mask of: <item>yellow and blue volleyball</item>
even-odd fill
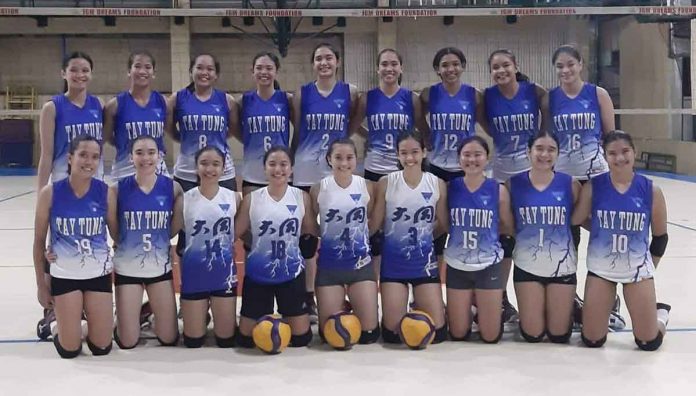
[[[361,334],[361,325],[357,316],[349,312],[341,311],[330,316],[325,323],[323,330],[324,337],[328,344],[334,348],[340,350],[347,350],[357,343]]]
[[[252,337],[257,348],[269,354],[277,354],[283,351],[289,345],[291,338],[291,329],[287,321],[278,315],[265,315],[258,320],[252,332]]]
[[[415,310],[404,315],[399,324],[399,334],[405,345],[414,350],[424,349],[433,341],[435,334],[435,327],[432,318],[426,312]]]

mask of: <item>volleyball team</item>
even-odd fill
[[[670,307],[657,301],[653,277],[667,244],[665,199],[659,187],[633,169],[636,153],[630,134],[615,130],[613,105],[606,90],[581,80],[582,58],[573,46],[560,46],[551,57],[560,85],[548,91],[519,72],[515,55],[507,49],[494,51],[487,60],[493,84],[482,92],[460,80],[468,62],[460,49],[449,47],[438,50],[431,65],[442,81],[418,94],[401,86],[403,60],[397,50],[385,49],[378,54],[379,86],[364,93],[337,78],[341,60],[339,51],[324,42],[310,54],[316,78],[292,94],[281,90],[276,80],[281,64],[274,53],[261,52],[250,62],[256,88],[236,98],[215,87],[221,68],[214,56],[202,53],[191,60],[191,84],[167,98],[153,89],[156,61],[147,51],[134,52],[128,60],[129,88],[104,104],[88,91],[93,65],[89,55],[77,51],[66,58],[61,72],[67,88],[44,105],[40,119],[41,150],[33,254],[39,303],[46,309],[45,326],[56,316],[52,339],[61,358],[75,358],[82,350],[82,320],[88,321],[87,345],[94,355],[109,354],[113,339],[121,349],[134,348],[139,343],[141,306],[145,292],[154,316],[154,331],[161,345],[204,346],[210,310],[218,347],[254,347],[251,333],[257,319],[276,310],[291,324],[291,347],[308,346],[313,336],[309,320],[317,301],[319,330],[330,315],[351,308],[362,324],[360,343],[399,343],[398,324],[409,307],[428,312],[436,329],[434,342],[469,340],[474,326],[485,344],[499,342],[506,322],[519,321],[519,333],[528,342],[569,343],[573,328],[580,226],[590,230],[581,337],[587,347],[600,347],[605,343],[619,283],[622,287],[638,348],[655,351],[662,343]],[[170,242],[177,235],[181,277],[180,307],[184,328],[180,338],[173,281]],[[237,319],[237,270],[234,262],[236,238],[243,241],[246,256],[240,315]],[[103,182],[102,147],[106,143],[116,147],[111,186]],[[166,138],[181,144],[171,176],[164,162]],[[236,172],[227,139],[237,138],[244,147],[241,175]],[[358,154],[352,135],[366,138],[364,172],[358,172]],[[507,301],[506,287],[511,271],[519,312]],[[477,123],[493,141],[492,147],[474,131]],[[242,177],[242,193],[237,192],[237,177]],[[442,297],[442,280],[446,285],[446,305]],[[115,287],[116,323],[111,286]]]

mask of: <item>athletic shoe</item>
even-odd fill
[[[626,326],[626,322],[624,318],[620,314],[621,301],[618,294],[615,299],[615,302],[609,317],[608,325],[608,329],[613,332],[623,330]]]
[[[51,329],[51,323],[56,320],[55,313],[52,309],[43,309],[43,317],[38,322],[36,328],[37,336],[40,340],[45,341],[49,340],[52,336]]]
[[[519,318],[519,314],[516,308],[508,300],[505,295],[503,299],[502,316],[502,320],[504,327],[504,332],[512,332],[516,330],[518,326]]]
[[[573,330],[578,331],[582,328],[582,312],[584,301],[576,294],[574,299],[573,306]]]
[[[140,325],[141,329],[145,329],[150,328],[152,324],[153,314],[149,301],[142,304],[140,314]]]

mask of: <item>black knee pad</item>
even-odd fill
[[[395,332],[388,329],[382,324],[381,328],[382,338],[385,343],[394,344],[401,344],[402,342],[398,334],[398,333]]]
[[[173,341],[169,342],[166,342],[161,339],[162,338],[157,337],[157,339],[161,346],[170,347],[177,346],[179,341],[180,335],[178,332],[177,333]]]
[[[448,330],[447,325],[444,325],[438,329],[435,330],[435,335],[433,339],[432,344],[438,344],[443,342],[447,340],[448,332]]]
[[[486,339],[482,336],[480,336],[481,339],[484,343],[489,344],[496,344],[501,340],[503,333],[502,327],[498,334],[494,339],[490,340]]]
[[[526,342],[531,343],[539,343],[543,341],[544,336],[544,332],[537,336],[533,336],[525,332],[523,328],[520,323],[519,330],[521,335]]]
[[[635,342],[640,349],[644,351],[656,351],[662,345],[664,334],[658,331],[658,335],[651,341],[646,342],[642,341],[635,337]]]
[[[469,328],[469,329],[465,335],[461,337],[457,337],[452,334],[450,330],[449,335],[449,337],[451,341],[459,342],[463,341],[467,341],[470,339],[472,332],[471,328]]]
[[[127,350],[135,348],[137,346],[137,342],[131,346],[124,345],[121,341],[119,336],[118,335],[117,328],[114,328],[113,336],[114,340],[121,350]]]
[[[94,356],[104,356],[109,354],[112,348],[112,344],[110,341],[109,343],[106,347],[102,348],[99,347],[95,345],[87,338],[86,340],[88,347]]]
[[[590,348],[598,348],[602,347],[605,343],[607,339],[607,335],[604,336],[600,339],[596,341],[589,340],[589,339],[585,337],[584,333],[581,333],[581,337],[582,341],[585,345],[586,346]]]
[[[187,336],[184,332],[183,337],[183,341],[184,345],[188,348],[200,348],[204,345],[206,337],[205,335],[200,337],[191,337]]]
[[[381,334],[380,327],[378,326],[372,330],[366,331],[362,331],[359,339],[358,343],[363,345],[370,344],[377,342]]]
[[[290,347],[304,347],[308,345],[311,341],[313,337],[313,333],[310,327],[307,332],[301,335],[293,335],[291,336]]]
[[[215,335],[216,345],[220,348],[231,348],[235,346],[235,338],[236,338],[233,334],[233,336],[227,338],[223,338],[216,336]]]
[[[561,344],[568,344],[572,335],[572,325],[567,332],[567,333],[560,335],[554,335],[547,331],[547,335],[549,339],[552,343]]]
[[[252,336],[247,336],[242,334],[241,332],[237,331],[235,335],[236,339],[235,341],[236,345],[245,348],[254,348],[255,344]]]
[[[82,348],[81,344],[78,349],[73,351],[69,351],[63,348],[60,343],[58,338],[58,334],[53,337],[53,342],[58,354],[59,354],[61,358],[66,359],[71,359],[77,357],[81,352]]]

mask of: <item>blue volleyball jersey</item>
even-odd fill
[[[549,91],[549,102],[553,125],[553,130],[560,142],[559,155],[555,168],[558,171],[569,174],[576,179],[586,180],[597,175],[609,171],[601,144],[602,134],[602,125],[600,109],[596,86],[586,82],[579,94],[574,98],[569,98],[559,86]]]
[[[166,103],[162,95],[156,91],[151,92],[148,102],[144,107],[137,103],[128,90],[117,95],[117,110],[114,120],[114,138],[116,149],[116,155],[111,175],[118,180],[135,174],[135,169],[130,156],[132,142],[141,135],[147,135],[153,137],[157,143],[161,159],[157,169],[158,173],[168,174],[165,161],[166,149],[164,141],[164,126],[166,118]]]
[[[321,244],[318,262],[319,267],[326,268],[350,270],[362,268],[371,262],[369,246],[369,238],[367,206],[370,199],[365,180],[361,177],[353,175],[351,183],[346,189],[337,184],[333,176],[325,177],[320,183],[319,191],[317,199],[319,208],[319,219],[321,231]]]
[[[113,259],[116,273],[122,275],[134,277],[150,278],[163,275],[171,271],[170,250],[170,236],[174,202],[173,187],[173,180],[163,175],[158,175],[153,189],[148,193],[143,192],[139,186],[134,176],[125,177],[118,182],[118,189],[117,208],[119,227],[119,242]]]
[[[464,177],[458,177],[450,182],[448,186],[448,207],[450,219],[449,238],[444,255],[448,265],[459,270],[468,271],[477,271],[502,261],[503,254],[499,239],[499,184],[493,179],[485,179],[481,186],[473,192],[469,190],[464,181]]]
[[[323,178],[330,175],[331,171],[325,159],[330,144],[334,141],[348,136],[349,121],[351,105],[350,88],[348,84],[338,81],[329,95],[325,97],[320,94],[314,82],[308,83],[301,88],[301,118],[297,127],[298,133],[298,146],[295,153],[295,162],[293,174],[293,184],[300,186],[310,186],[318,182]]]
[[[242,99],[242,107],[241,122],[244,151],[244,158],[243,179],[248,182],[259,184],[266,184],[267,182],[264,170],[263,158],[267,150],[274,146],[289,146],[290,116],[290,109],[286,92],[277,90],[267,101],[260,97],[256,91],[245,92]]]
[[[410,130],[414,123],[414,116],[412,92],[402,87],[391,97],[386,96],[378,87],[367,92],[366,109],[366,119],[368,127],[367,150],[364,166],[366,170],[380,174],[387,174],[398,170],[396,143],[399,133]]]
[[[475,134],[476,116],[476,89],[466,84],[461,84],[459,91],[452,97],[441,82],[430,87],[429,96],[429,119],[430,123],[432,152],[429,156],[429,160],[433,165],[451,172],[461,171],[458,150],[460,142],[466,138]]]
[[[438,275],[438,269],[436,257],[433,250],[433,230],[435,222],[435,210],[439,197],[439,189],[438,178],[429,172],[424,172],[418,186],[414,189],[407,185],[403,176],[403,171],[397,171],[388,175],[385,199],[386,203],[384,227],[384,238],[381,267],[381,276],[386,278],[401,279],[409,279],[425,277],[434,277]]]
[[[537,190],[532,184],[529,178],[529,171],[510,178],[510,192],[516,232],[516,243],[513,255],[515,265],[525,271],[541,277],[561,277],[576,273],[577,267],[577,254],[573,243],[570,220],[573,209],[572,177],[564,173],[556,172],[550,184],[542,191]]]
[[[235,177],[235,170],[227,140],[229,121],[229,108],[225,92],[214,90],[210,97],[205,101],[201,101],[190,89],[183,89],[177,92],[175,112],[174,116],[180,135],[180,152],[174,170],[174,175],[180,179],[196,183],[197,177],[195,159],[195,153],[205,146],[213,146],[221,150],[225,155],[225,168],[220,180],[229,180]]]
[[[638,282],[652,277],[655,269],[649,248],[653,193],[652,181],[636,173],[628,190],[623,194],[618,192],[611,181],[610,174],[606,173],[592,179],[592,196],[591,227],[587,263],[588,270],[608,280],[623,283]]]
[[[64,95],[55,95],[51,100],[54,104],[56,109],[55,120],[54,141],[51,180],[55,182],[67,178],[68,157],[71,141],[80,135],[88,135],[97,139],[101,145],[103,141],[103,128],[102,107],[100,101],[94,96],[88,94],[83,107],[78,107]],[[95,178],[103,179],[103,161],[101,158]]]
[[[67,279],[90,279],[109,274],[112,270],[112,263],[110,255],[110,249],[107,243],[107,200],[108,188],[106,184],[96,179],[91,179],[89,189],[85,195],[80,198],[76,197],[68,178],[53,183],[52,199],[50,213],[50,244],[57,259],[50,266],[50,273],[52,277]]]
[[[234,261],[234,217],[237,209],[236,193],[223,187],[219,188],[218,192],[213,199],[209,199],[201,194],[198,186],[184,193],[184,215],[185,249],[182,257],[181,278],[181,294],[222,291],[233,291],[237,284],[236,267]]]
[[[284,196],[278,202],[268,194],[267,187],[251,192],[250,219],[252,239],[251,248],[246,260],[245,269],[245,275],[256,282],[266,284],[277,284],[287,282],[299,276],[304,269],[304,260],[300,252],[299,243],[302,222],[305,212],[303,196],[303,191],[292,186],[288,186]]]
[[[530,169],[530,163],[527,153],[527,144],[530,138],[540,129],[540,119],[539,104],[536,91],[536,85],[528,82],[519,82],[518,93],[511,99],[506,98],[497,86],[490,87],[485,90],[484,97],[488,127],[494,143],[495,151],[493,162],[493,177],[499,182],[505,182],[512,176]]]

